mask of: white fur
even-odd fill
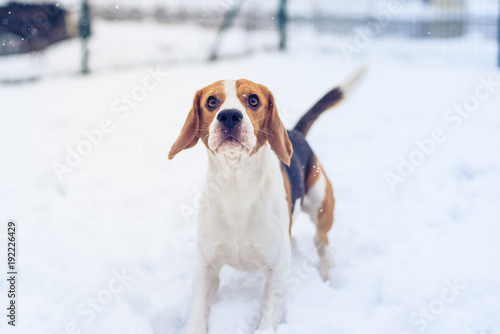
[[[249,155],[254,146],[246,147],[233,145],[220,150],[208,151],[209,165],[206,186],[222,176],[228,180],[211,201],[200,209],[198,225],[197,266],[194,280],[192,301],[188,325],[188,334],[205,334],[207,330],[209,310],[218,289],[219,281],[218,274],[224,264],[243,270],[262,270],[266,277],[266,282],[262,304],[261,319],[258,329],[276,328],[284,313],[291,254],[289,234],[289,214],[283,177],[280,168],[280,161],[268,145],[264,145],[254,155]],[[243,106],[237,97],[234,81],[225,81],[226,99],[220,109],[238,109],[243,113],[246,124],[253,127]],[[210,127],[210,136],[217,136],[219,126],[216,117]],[[251,143],[250,134],[244,133],[248,138],[241,138],[246,143]]]
[[[236,90],[236,80],[226,80],[223,82],[226,97],[209,128],[208,146],[214,151],[224,151],[227,149],[231,150],[235,144],[222,143],[225,136],[224,129],[217,120],[217,115],[222,111],[229,109],[235,109],[241,111],[243,115],[241,123],[239,142],[248,152],[249,154],[258,141],[254,133],[254,128],[249,117],[246,112],[246,109],[238,98]]]
[[[326,182],[326,178],[321,166],[318,165],[318,169],[320,174],[318,179],[311,189],[310,188],[304,198],[302,210],[308,214],[312,220],[317,226],[318,222],[318,216],[325,196]],[[319,264],[319,269],[321,277],[326,281],[329,277],[328,270],[334,266],[333,256],[330,249],[326,247],[316,236],[315,241],[316,248],[319,256],[320,263]]]
[[[326,178],[324,176],[322,171],[319,171],[320,174],[318,179],[314,185],[308,190],[307,194],[304,198],[302,210],[306,212],[313,216],[314,216],[313,221],[317,224],[317,214],[321,207],[323,200],[325,196]]]

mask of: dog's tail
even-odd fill
[[[325,95],[312,107],[306,113],[298,122],[293,130],[300,132],[305,137],[313,124],[323,112],[339,104],[343,99],[347,95],[352,91],[359,82],[361,78],[367,70],[366,66],[362,66],[356,70],[339,85],[331,90]]]

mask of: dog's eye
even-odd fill
[[[207,100],[207,107],[210,109],[214,109],[217,105],[217,100],[215,96],[210,96]]]
[[[249,96],[248,103],[253,107],[257,107],[259,104],[259,99],[257,95],[253,94]]]

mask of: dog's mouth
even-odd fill
[[[224,138],[222,139],[220,144],[225,143],[235,144],[239,144],[242,145],[240,141],[233,135],[229,134],[231,135],[228,135]]]
[[[217,149],[218,149],[222,147],[235,148],[243,148],[244,146],[237,137],[231,134],[228,134],[220,141],[218,147],[217,145]]]
[[[218,153],[237,152],[247,151],[248,149],[245,143],[246,141],[244,137],[242,137],[240,133],[232,133],[232,130],[222,134],[221,138],[217,146],[214,151]]]
[[[251,137],[248,132],[243,129],[239,127],[230,129],[219,127],[221,128],[216,129],[213,134],[210,134],[207,142],[210,149],[214,152],[220,154],[226,154],[233,151],[233,154],[237,154],[247,153],[251,151],[254,145]]]

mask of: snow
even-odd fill
[[[330,235],[337,266],[331,270],[331,282],[323,282],[319,276],[313,243],[314,228],[305,214],[293,226],[293,283],[285,321],[277,330],[278,334],[329,333],[440,333],[496,333],[500,328],[499,200],[500,86],[493,84],[489,97],[479,99],[475,95],[489,92],[483,81],[500,82],[500,71],[492,65],[421,60],[405,54],[400,40],[374,41],[365,54],[348,62],[335,47],[305,51],[293,42],[288,53],[267,52],[205,64],[206,54],[195,54],[183,62],[170,62],[167,57],[193,53],[190,45],[183,50],[149,47],[159,33],[133,47],[128,35],[116,33],[121,27],[99,22],[93,42],[102,47],[113,34],[115,44],[91,54],[93,74],[85,77],[78,75],[78,41],[61,44],[36,57],[0,58],[1,74],[13,80],[38,70],[37,80],[0,85],[0,155],[0,184],[1,258],[5,260],[6,222],[13,218],[19,226],[19,276],[18,321],[16,329],[6,325],[5,315],[0,326],[2,333],[131,333],[184,333],[193,275],[196,234],[196,209],[207,166],[205,148],[200,144],[168,161],[167,153],[179,132],[197,89],[222,78],[247,78],[267,85],[274,93],[284,124],[290,128],[307,108],[360,64],[362,59],[370,68],[362,84],[338,107],[322,116],[307,137],[332,181],[337,201],[334,227]],[[221,287],[210,317],[211,333],[253,333],[264,279],[259,273],[244,273],[225,267],[221,275]],[[430,141],[436,128],[447,139],[435,144],[430,154],[421,153],[423,161],[391,188],[387,173],[398,174],[401,159],[409,160],[423,151],[415,142]],[[85,147],[90,153],[59,179],[53,169],[54,161],[65,165],[68,152],[85,146],[87,131],[98,144]],[[181,39],[200,33],[180,26],[170,38]],[[452,113],[456,104],[466,104],[471,111],[467,118]],[[1,304],[6,303],[6,284],[0,285]],[[95,129],[107,129],[100,138]],[[213,31],[198,36],[200,42]]]

